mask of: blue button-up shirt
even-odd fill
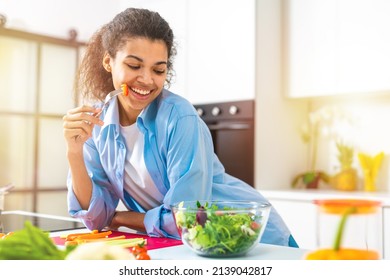
[[[82,209],[72,189],[71,173],[68,178],[68,206],[71,216],[80,218],[89,229],[101,229],[109,225],[120,200],[131,210],[145,213],[144,223],[147,233],[151,236],[157,236],[178,238],[178,234],[170,207],[174,203],[186,200],[252,200],[268,202],[258,191],[242,181],[225,173],[224,167],[214,153],[211,135],[207,126],[198,115],[192,104],[183,98],[164,89],[161,94],[141,112],[137,119],[137,125],[144,137],[144,156],[146,166],[157,188],[165,196],[160,206],[152,209],[143,209],[124,189],[124,173],[126,153],[125,142],[120,132],[118,108],[118,104],[116,99],[102,112],[103,126],[95,126],[92,137],[84,144],[84,157],[86,166],[93,185],[92,197],[87,211]],[[280,216],[273,208],[261,242],[280,245],[294,245],[289,231]]]

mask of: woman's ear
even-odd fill
[[[107,72],[111,72],[112,68],[111,70],[111,66],[110,64],[111,58],[107,52],[106,52],[103,58],[102,64],[105,69]]]

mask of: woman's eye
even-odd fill
[[[165,73],[165,69],[156,69],[153,71],[157,74],[161,75]]]
[[[128,63],[128,67],[134,70],[136,70],[140,69],[140,66],[138,65],[129,65]]]

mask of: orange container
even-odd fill
[[[381,204],[379,201],[358,199],[326,199],[324,200],[318,200],[314,201],[317,206],[318,211],[317,224],[317,244],[318,250],[309,253],[305,259],[380,259],[382,255],[382,221]]]

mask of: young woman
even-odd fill
[[[255,189],[238,179],[226,174],[223,166],[214,153],[211,135],[208,128],[198,115],[191,103],[166,89],[172,76],[172,68],[173,58],[176,52],[173,33],[169,25],[158,13],[143,9],[129,8],[119,14],[111,21],[96,32],[89,43],[78,73],[75,90],[89,100],[99,101],[100,107],[84,105],[69,111],[64,118],[64,134],[67,145],[67,157],[70,168],[68,183],[68,201],[69,213],[74,217],[80,218],[89,229],[115,228],[123,226],[146,232],[150,235],[177,238],[178,234],[170,208],[173,203],[185,200],[248,200],[267,201],[264,197]],[[297,246],[288,229],[276,211],[272,209],[269,221],[262,239],[264,243],[292,246]],[[128,87],[128,95],[120,94],[111,100],[108,107],[101,108],[102,102],[108,93],[116,89],[120,89],[123,84]],[[119,201],[123,203],[129,211],[116,211]]]

